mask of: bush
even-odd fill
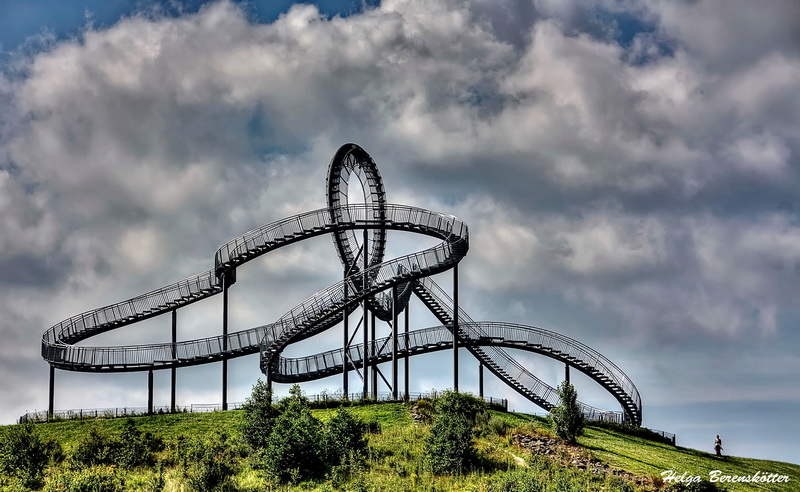
[[[51,477],[49,477],[44,489],[45,492],[116,492],[125,488],[125,482],[116,470],[112,468],[103,466],[96,466],[73,471],[67,471]]]
[[[481,399],[475,397],[468,393],[463,393],[455,391],[444,391],[435,401],[435,406],[437,414],[448,413],[462,415],[466,417],[470,422],[474,423],[479,414],[483,414],[487,408],[487,404]]]
[[[45,467],[53,455],[60,449],[56,443],[42,440],[35,430],[33,422],[11,427],[0,445],[0,471],[18,478],[24,487],[37,488],[41,487]]]
[[[494,478],[488,485],[489,492],[545,492],[546,486],[536,473],[529,470],[513,470],[497,474]]]
[[[82,466],[111,465],[115,463],[115,459],[120,445],[118,441],[102,433],[95,427],[91,427],[88,432],[81,437],[73,449],[71,455],[71,460],[75,465]]]
[[[153,465],[155,462],[155,452],[160,451],[163,447],[163,441],[155,437],[151,432],[144,433],[138,430],[133,419],[128,418],[126,422],[121,438],[115,450],[115,455],[113,461],[120,466],[129,469],[144,465]]]
[[[163,448],[163,441],[149,432],[142,432],[137,428],[134,419],[128,418],[125,423],[123,431],[118,437],[101,433],[97,428],[93,427],[80,439],[73,449],[71,455],[71,460],[74,466],[80,466],[117,465],[124,468],[131,469],[139,466],[155,464],[155,453]]]
[[[575,443],[578,436],[582,435],[585,423],[583,415],[577,401],[577,393],[573,386],[565,380],[558,386],[558,393],[560,401],[560,406],[553,409],[551,412],[554,430],[557,436],[571,443]]]
[[[322,442],[322,423],[312,415],[306,398],[302,396],[299,386],[294,385],[290,391],[290,396],[281,401],[278,409],[280,414],[275,421],[263,453],[265,467],[281,482],[296,482],[324,476],[326,471],[324,448]]]
[[[255,449],[262,449],[266,447],[269,436],[272,431],[278,412],[272,402],[272,391],[268,384],[259,379],[254,386],[250,396],[242,407],[243,413],[242,435],[245,441]]]
[[[424,448],[427,461],[434,473],[463,473],[474,459],[473,441],[474,433],[473,428],[478,417],[484,414],[486,407],[486,403],[469,394],[450,391],[445,391],[435,402],[436,413],[430,435],[425,439]]]
[[[340,465],[349,457],[356,459],[362,455],[368,443],[364,437],[366,430],[366,425],[354,417],[351,413],[340,407],[325,426],[324,445],[325,449],[326,465],[330,467]]]
[[[223,491],[236,490],[232,480],[239,459],[234,446],[232,446],[228,435],[224,433],[216,433],[206,439],[197,439],[191,440],[182,436],[178,438],[177,447],[178,461],[190,490],[201,492],[210,491]]]
[[[488,420],[485,427],[487,433],[503,437],[509,432],[510,426],[505,420],[494,415],[491,415]]]
[[[446,473],[460,473],[464,472],[473,458],[473,435],[472,424],[467,417],[457,414],[437,414],[429,436],[425,441],[424,447],[426,456],[433,473],[437,474]]]
[[[421,422],[428,424],[432,423],[435,412],[435,409],[433,404],[430,400],[426,399],[418,399],[415,405],[417,414]]]

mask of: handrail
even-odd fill
[[[475,322],[459,307],[457,332],[453,333],[454,300],[429,277],[453,267],[465,257],[469,248],[468,225],[454,216],[407,205],[387,204],[381,177],[372,158],[359,146],[349,143],[338,150],[329,167],[327,193],[328,207],[284,218],[246,232],[219,247],[214,256],[214,268],[130,299],[76,315],[49,328],[42,336],[42,357],[54,367],[73,371],[120,372],[162,369],[208,363],[261,352],[261,370],[275,378],[306,380],[344,368],[342,349],[289,360],[280,355],[289,344],[335,326],[343,313],[362,303],[380,319],[389,320],[392,314],[391,288],[402,290],[395,312],[404,309],[412,290],[439,319],[443,326],[412,332],[399,338],[397,350],[407,355],[438,350],[452,344],[454,336],[493,373],[534,403],[550,410],[556,403],[555,389],[540,380],[506,352],[503,347],[519,348],[555,358],[587,374],[610,392],[621,404],[629,421],[641,424],[641,398],[634,384],[622,370],[598,352],[568,337],[530,326],[493,322]],[[331,234],[339,256],[349,276],[306,299],[272,323],[222,335],[178,342],[121,346],[88,346],[75,344],[99,334],[163,314],[221,293],[234,281],[236,268],[268,252],[321,234]],[[383,260],[387,230],[401,230],[438,238],[440,242],[433,247],[390,260]],[[351,345],[350,360],[373,363],[386,357],[386,350],[393,349],[389,340],[373,341],[370,347]],[[347,204],[348,187],[353,175],[360,180],[366,203]],[[620,412],[606,412],[584,404],[584,413],[611,416]],[[367,243],[357,248],[357,231],[363,229]]]

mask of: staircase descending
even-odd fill
[[[458,333],[459,341],[483,364],[495,375],[532,402],[549,411],[559,404],[557,391],[531,373],[500,347],[486,342],[536,351],[562,361],[580,370],[602,385],[619,401],[625,412],[625,417],[637,425],[641,424],[641,403],[638,391],[624,373],[599,353],[571,339],[539,329],[533,330],[529,327],[502,323],[481,323],[473,321],[463,309],[459,308]],[[453,332],[453,300],[430,276],[415,282],[414,294],[423,302],[442,324]],[[589,418],[606,418],[609,412],[581,403],[584,414]]]

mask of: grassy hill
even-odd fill
[[[55,441],[61,446],[63,458],[47,470],[43,490],[81,490],[190,491],[197,465],[181,451],[192,441],[218,450],[232,477],[227,486],[231,490],[407,490],[540,491],[666,490],[660,475],[666,470],[707,479],[712,471],[719,470],[726,475],[742,476],[775,473],[789,477],[789,482],[756,485],[737,483],[726,485],[730,491],[766,490],[787,492],[800,489],[800,466],[779,462],[733,457],[718,458],[710,454],[649,440],[612,429],[590,426],[574,447],[558,441],[548,429],[549,421],[540,417],[491,410],[475,443],[479,458],[473,470],[460,476],[434,475],[425,466],[423,443],[430,430],[429,424],[415,422],[408,407],[399,402],[349,407],[352,413],[371,425],[366,459],[337,468],[323,481],[302,483],[291,486],[279,485],[260,469],[257,461],[242,450],[239,437],[242,411],[233,411],[204,414],[177,414],[134,417],[135,428],[163,441],[152,466],[138,466],[131,469],[109,465],[83,469],[70,464],[69,455],[87,435],[120,436],[125,430],[127,418],[56,422],[35,425],[35,431],[42,439]],[[0,489],[5,490],[24,490],[8,473],[0,476]],[[332,409],[313,410],[316,417],[325,422],[333,413]],[[14,426],[0,427],[1,442]]]

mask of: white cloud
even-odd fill
[[[296,6],[271,25],[255,25],[233,4],[222,1],[180,18],[133,17],[58,44],[34,57],[25,78],[3,83],[13,127],[0,133],[0,308],[20,346],[32,346],[25,363],[38,360],[38,339],[47,324],[87,309],[136,295],[211,267],[215,248],[235,235],[272,220],[324,206],[324,176],[329,158],[342,142],[359,142],[375,157],[386,179],[388,196],[465,218],[471,227],[472,247],[463,269],[464,289],[482,292],[482,311],[509,304],[525,306],[525,298],[554,292],[569,306],[613,317],[628,342],[642,344],[691,336],[731,341],[753,335],[779,337],[797,297],[800,232],[797,197],[798,56],[783,36],[791,34],[779,11],[760,7],[770,21],[762,27],[719,3],[630,2],[631,12],[654,24],[653,31],[627,48],[614,42],[616,27],[590,15],[592,5],[537,2],[532,13],[519,2],[505,2],[508,14],[489,12],[484,3],[391,1],[352,17],[324,19],[313,6]],[[316,244],[284,252],[240,280],[238,323],[267,322],[285,312],[280,290],[247,294],[276,279],[293,298],[314,293],[340,268],[331,246]],[[730,19],[754,36],[753,46],[745,47],[747,36],[723,28]],[[626,50],[649,50],[642,64]],[[709,18],[711,36],[703,33],[704,17]],[[24,291],[7,286],[27,280]]]

